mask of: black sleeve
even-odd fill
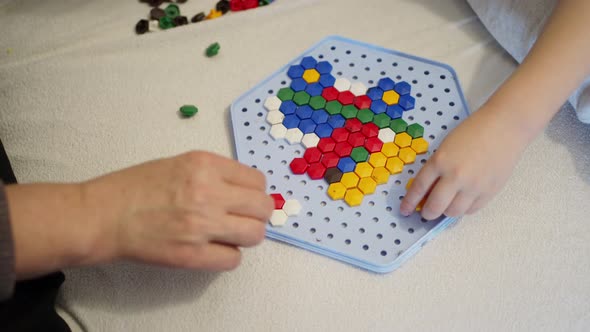
[[[4,184],[12,184],[17,182],[8,158],[1,141],[0,142],[0,301],[4,300],[12,296],[16,277],[15,274],[14,249],[12,229],[10,221],[10,217]]]
[[[8,207],[4,185],[0,181],[0,301],[4,300],[11,297],[14,287],[15,280],[14,251],[13,238]]]

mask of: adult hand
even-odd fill
[[[175,267],[212,270],[226,270],[235,268],[240,263],[241,253],[238,247],[249,247],[260,243],[265,235],[265,225],[273,209],[273,199],[265,193],[265,179],[262,173],[235,161],[205,152],[191,152],[176,157],[149,162],[84,183],[84,195],[98,215],[105,212],[110,220],[100,242],[104,244],[100,261],[122,258]]]

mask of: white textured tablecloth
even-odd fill
[[[156,157],[166,156],[192,149],[211,150],[227,156],[233,155],[227,110],[232,100],[326,35],[337,34],[448,63],[456,69],[471,107],[475,110],[516,66],[500,48],[462,0],[370,0],[279,0],[265,8],[228,15],[216,20],[141,36],[134,35],[132,26],[150,10],[138,1],[95,0],[0,0],[0,134],[20,181],[78,181]],[[579,123],[570,110],[560,112],[545,131],[528,149],[504,191],[485,209],[444,232],[396,272],[384,275],[371,274],[313,253],[271,241],[245,252],[243,265],[235,272],[219,274],[168,270],[125,263],[68,271],[59,304],[81,324],[69,319],[75,330],[110,331],[587,331],[590,327],[590,127]],[[175,114],[180,104],[197,104],[201,111],[194,119],[181,119]],[[210,8],[216,1],[190,1],[180,8],[192,14]],[[205,47],[218,40],[223,50],[212,60],[203,56]]]

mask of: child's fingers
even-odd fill
[[[474,202],[476,198],[461,191],[460,191],[453,200],[447,209],[445,210],[444,214],[449,217],[458,217],[463,215],[470,209]]]
[[[441,177],[431,191],[422,210],[422,217],[428,220],[432,220],[437,218],[442,215],[445,210],[446,210],[458,193],[458,188],[455,181],[452,180],[447,177]]]
[[[439,176],[439,172],[428,162],[418,173],[411,185],[400,205],[400,214],[407,216],[414,212],[417,206],[430,190],[433,185],[437,180]]]
[[[480,209],[487,204],[490,198],[486,196],[481,196],[475,200],[471,206],[467,211],[466,214],[472,214],[476,212]]]

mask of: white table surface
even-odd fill
[[[279,0],[265,8],[228,15],[220,19],[142,36],[133,35],[133,25],[150,10],[138,1],[40,0],[0,0],[0,134],[20,182],[82,180],[143,161],[195,149],[205,149],[229,156],[233,154],[227,110],[232,100],[325,36],[337,34],[447,63],[456,69],[471,108],[476,109],[515,67],[513,61],[502,51],[462,0],[370,0]],[[245,252],[243,265],[234,272],[219,274],[170,270],[124,263],[68,271],[59,304],[81,324],[73,330],[120,331],[583,331],[590,329],[590,127],[579,123],[570,109],[559,113],[544,132],[525,153],[504,191],[486,208],[444,232],[395,273],[375,275],[306,251],[271,241]],[[193,103],[201,108],[197,118],[182,120],[175,113],[180,104]],[[209,9],[216,1],[190,1],[180,8],[190,14]],[[219,40],[223,50],[211,60],[202,55],[206,45]]]

